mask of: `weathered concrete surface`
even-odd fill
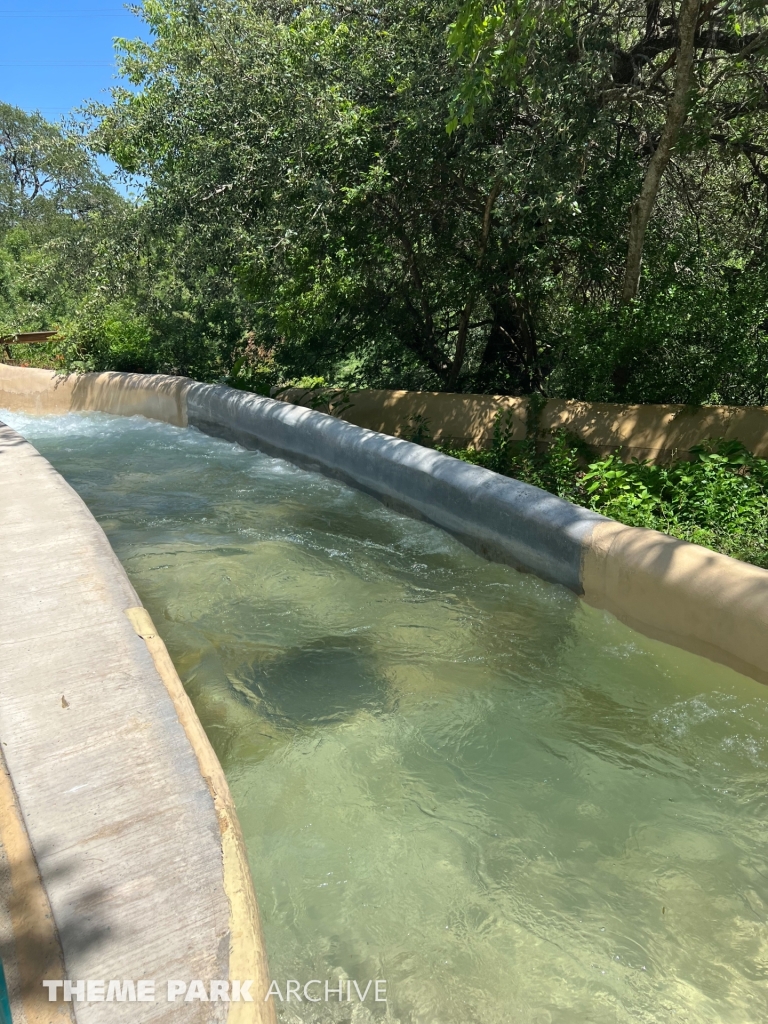
[[[521,441],[526,437],[527,399],[520,397],[365,389],[350,393],[347,399],[332,389],[313,389],[290,388],[276,392],[274,397],[284,402],[309,407],[324,396],[338,396],[330,402],[337,407],[334,414],[350,423],[397,437],[411,436],[420,420],[434,441],[481,448],[489,445],[493,435],[495,417],[500,411],[512,428],[512,440]],[[328,411],[328,404],[314,406],[324,412]]]
[[[192,382],[186,378],[161,375],[152,375],[117,373],[86,374],[75,378],[72,390],[71,411],[96,410],[117,415],[142,415],[183,427],[187,425],[186,417],[185,392]]]
[[[627,461],[635,457],[662,463],[687,453],[691,447],[708,438],[722,438],[741,441],[749,450],[761,457],[768,457],[768,408],[716,406],[708,407],[692,407],[680,405],[626,405],[607,403],[593,403],[554,399],[548,402],[542,414],[541,425],[544,430],[566,429],[584,440],[602,456],[621,447],[621,457]]]
[[[543,432],[564,428],[586,441],[599,455],[621,449],[622,457],[666,461],[675,453],[684,454],[695,444],[709,437],[721,437],[739,440],[761,457],[768,455],[768,408],[756,407],[747,408],[723,406],[694,408],[681,405],[631,405],[551,399],[541,411],[540,427]],[[349,407],[341,415],[348,422],[395,436],[412,434],[418,417],[423,419],[433,439],[481,448],[489,446],[493,436],[495,416],[500,412],[509,419],[513,440],[521,441],[526,437],[527,398],[504,396],[373,390],[363,390],[349,395]],[[277,396],[283,401],[306,405],[316,399],[318,393],[302,389],[290,389]]]
[[[395,507],[417,514],[447,530],[488,557],[532,571],[546,579],[563,584],[579,592],[582,544],[594,525],[606,519],[539,489],[411,443],[355,426],[322,413],[220,386],[195,384],[186,393],[188,422],[204,431],[231,439],[248,447],[260,447],[334,475],[378,497]]]
[[[43,886],[4,759],[0,755],[0,952],[7,984],[13,1024],[72,1024],[72,1003],[50,1003],[43,983],[45,979],[65,979],[63,955],[47,895]]]
[[[648,635],[726,664],[763,682],[768,682],[768,571],[696,545],[687,543],[653,530],[630,527],[607,520],[595,527],[584,550],[581,578],[586,602],[613,612],[622,621]]]
[[[232,827],[212,765],[190,737],[189,722],[158,671],[154,656],[125,613],[141,605],[105,536],[81,500],[36,450],[11,429],[0,425],[0,537],[2,541],[2,583],[0,591],[0,733],[3,754],[60,941],[68,979],[153,979],[157,986],[156,1002],[73,1003],[77,1022],[237,1022],[270,1020],[262,1004],[224,1004],[166,1002],[165,985],[169,979],[229,980],[233,925],[242,933],[237,900],[253,901],[253,891],[227,892],[224,832]],[[240,970],[246,966],[238,949],[233,950]]]
[[[696,408],[680,405],[630,405],[549,399],[541,413],[541,428],[544,432],[564,428],[580,437],[601,455],[620,448],[624,459],[635,457],[664,461],[710,436],[739,440],[758,456],[768,457],[768,407],[715,406]],[[125,415],[140,414],[182,426],[186,425],[184,395],[193,382],[185,378],[156,375],[108,373],[60,376],[43,369],[15,367],[0,364],[0,407],[34,413],[56,413],[89,409]],[[350,406],[339,418],[367,429],[398,437],[412,434],[418,417],[423,417],[434,440],[483,447],[490,444],[498,411],[509,417],[513,440],[520,441],[526,437],[527,399],[519,397],[378,390],[363,390],[350,395]],[[282,402],[308,406],[317,394],[307,389],[290,389],[277,396]]]
[[[13,367],[0,363],[0,408],[36,414],[55,414],[89,410],[122,415],[142,415],[180,426],[187,426],[184,394],[191,381],[186,378],[161,375],[149,375],[109,372],[62,376],[44,369]]]
[[[72,406],[72,394],[76,379],[75,375],[64,377],[48,370],[33,368],[15,367],[0,363],[0,408],[40,415],[65,413],[70,411]]]

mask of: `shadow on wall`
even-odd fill
[[[45,369],[13,367],[0,363],[0,407],[37,415],[63,414],[72,411],[98,411],[120,415],[142,415],[180,426],[187,426],[185,392],[192,382],[188,378],[112,372],[60,375]]]
[[[709,437],[737,439],[759,457],[768,457],[768,407],[694,407],[679,405],[625,405],[550,399],[541,411],[540,428],[543,433],[565,429],[583,439],[601,456],[620,448],[627,459],[635,457],[664,462]],[[526,436],[528,399],[520,397],[370,390],[349,393],[342,416],[347,422],[395,436],[413,436],[415,423],[425,424],[434,442],[481,448],[490,446],[497,414],[509,415],[513,429],[512,440],[521,442]],[[276,396],[289,403],[310,406],[317,402],[318,393],[290,388]]]
[[[686,452],[694,445],[709,437],[719,437],[739,440],[751,451],[764,457],[768,452],[768,408],[696,407],[677,405],[620,405],[605,403],[585,403],[562,400],[550,400],[542,413],[542,427],[546,430],[566,429],[576,434],[603,455],[621,446],[626,457],[650,458],[654,461],[667,461],[677,453]]]
[[[710,436],[739,440],[758,457],[768,457],[768,407],[692,407],[680,405],[624,405],[551,399],[541,411],[540,428],[545,432],[563,428],[584,439],[600,457],[621,448],[624,458],[638,457],[664,462]],[[497,413],[510,417],[513,441],[525,439],[528,401],[525,397],[373,390],[344,393],[326,389],[322,392],[288,388],[274,396],[282,401],[328,411],[328,403],[322,398],[344,399],[335,403],[340,417],[359,426],[397,437],[413,437],[418,424],[424,425],[433,441],[461,446],[489,447]],[[186,392],[194,382],[186,378],[111,372],[96,374],[59,376],[47,370],[0,365],[0,407],[38,414],[62,413],[74,410],[94,410],[123,415],[144,415],[180,426],[187,426]]]
[[[124,416],[141,415],[179,426],[187,426],[185,393],[192,381],[187,378],[129,373],[106,372],[97,374],[87,374],[74,378],[71,395],[70,409],[74,411],[95,410]],[[151,381],[151,389],[146,385]]]

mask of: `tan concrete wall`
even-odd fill
[[[692,407],[677,405],[624,405],[552,399],[541,412],[541,427],[545,432],[565,427],[603,454],[621,447],[623,456],[664,460],[710,436],[739,440],[757,455],[768,458],[768,407]],[[111,373],[59,376],[47,370],[0,365],[0,406],[40,414],[92,409],[122,415],[144,415],[180,426],[186,425],[184,394],[193,381],[177,377]],[[417,416],[424,418],[434,440],[483,447],[490,444],[497,412],[510,413],[515,441],[526,437],[527,399],[514,397],[375,390],[364,390],[350,395],[351,407],[341,415],[348,422],[397,437],[412,434]],[[277,396],[282,400],[309,406],[314,392],[292,389]]]
[[[695,408],[681,405],[623,405],[552,399],[541,413],[541,430],[548,431],[565,428],[583,439],[602,455],[621,447],[623,456],[665,461],[676,452],[683,453],[695,444],[709,437],[736,438],[761,457],[768,457],[768,408],[716,407]],[[527,399],[512,397],[376,390],[365,390],[350,394],[351,407],[341,415],[348,422],[396,436],[407,436],[413,432],[416,417],[423,417],[434,440],[485,448],[491,443],[495,417],[499,411],[512,413],[513,440],[523,440],[526,435]],[[292,389],[276,396],[285,401],[306,405],[311,403],[313,392]]]
[[[481,447],[490,441],[493,433],[494,419],[499,409],[511,413],[515,440],[523,440],[526,435],[527,399],[498,396],[472,395],[380,390],[363,390],[350,394],[351,409],[342,413],[342,418],[359,426],[398,437],[411,435],[416,417],[423,417],[434,440]],[[290,389],[275,395],[280,399],[295,404],[310,405],[316,393],[300,389]],[[327,411],[327,406],[320,406],[322,411]]]
[[[184,393],[192,382],[186,378],[158,375],[127,374],[111,372],[62,376],[45,369],[14,367],[0,363],[0,407],[40,415],[90,410],[122,415],[142,415],[179,426],[187,426]]]
[[[64,956],[48,898],[30,842],[8,769],[0,747],[0,941],[2,945],[2,962],[7,984],[13,1024],[76,1024],[71,1004],[49,1002],[43,980],[65,980]]]
[[[62,377],[50,371],[40,369],[15,367],[0,363],[0,407],[14,411],[21,411],[33,414],[53,414],[69,412],[72,407],[72,394],[76,380],[75,376]]]
[[[763,682],[768,682],[768,571],[652,530],[630,527],[611,521],[596,525],[583,549],[581,580],[586,601],[592,605],[607,610],[640,632],[725,664]]]
[[[578,435],[601,453],[622,446],[624,455],[663,461],[675,453],[684,453],[697,443],[707,438],[720,437],[739,440],[754,453],[763,457],[768,456],[768,408],[747,408],[719,406],[697,408],[679,405],[621,405],[605,403],[587,403],[550,399],[542,415],[542,427],[548,431],[563,427]]]
[[[72,390],[71,411],[96,410],[117,415],[141,415],[180,426],[187,426],[184,393],[192,382],[186,378],[172,376],[112,373],[85,374],[76,378]]]

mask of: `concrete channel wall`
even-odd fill
[[[0,895],[4,862],[10,876],[9,923],[0,915],[0,938],[8,924],[15,951],[8,964],[20,1024],[180,1021],[203,1024],[271,1024],[274,1020],[263,940],[242,838],[225,778],[161,641],[104,536],[81,500],[35,449],[7,427],[0,427],[0,542],[2,549],[0,700],[0,748],[5,767],[0,784]],[[272,452],[365,489],[392,506],[435,523],[485,555],[568,587],[644,633],[709,657],[768,682],[768,572],[650,530],[627,527],[526,485],[413,444],[300,406],[180,378],[111,373],[58,378],[46,371],[0,366],[0,407],[34,413],[94,410],[125,415],[139,414]],[[156,1003],[45,1003],[42,979],[154,979]],[[253,1003],[166,1002],[165,983],[175,979],[252,980]]]
[[[625,526],[533,487],[405,441],[349,424],[322,413],[222,387],[190,383],[185,393],[188,423],[208,433],[273,452],[338,477],[373,494],[394,507],[422,517],[451,532],[483,555],[564,585],[644,633],[716,660],[768,682],[768,571],[651,530]]]
[[[263,1000],[269,984],[258,911],[238,821],[224,775],[159,636],[98,524],[76,493],[37,451],[14,431],[0,424],[0,795],[0,936],[16,1024],[159,1022],[194,1024],[274,1024],[274,1008]],[[227,984],[250,981],[251,1002],[167,1001],[167,982],[172,980]],[[142,402],[122,408],[173,420],[174,410],[161,386],[142,391]],[[62,984],[51,1004],[43,980],[97,983],[67,1002]],[[28,409],[50,409],[66,392],[30,391]],[[113,401],[112,389],[88,391],[94,401]],[[72,407],[76,386],[57,408]],[[0,389],[0,407],[10,404],[8,394]],[[122,986],[110,998],[109,982]]]
[[[434,522],[485,555],[565,585],[643,633],[729,665],[757,679],[768,682],[768,572],[655,531],[624,526],[532,487],[407,442],[300,406],[178,377],[107,373],[59,378],[48,371],[0,366],[0,407],[43,413],[94,409],[117,414],[141,414],[181,426],[191,425],[206,432],[278,454],[351,483],[399,509]]]
[[[768,407],[692,407],[681,405],[634,405],[584,402],[553,399],[546,402],[540,412],[540,430],[544,434],[563,428],[583,439],[601,456],[620,449],[623,458],[628,461],[633,457],[664,463],[677,453],[683,453],[702,440],[717,437],[739,440],[758,456],[768,457]],[[528,400],[524,397],[375,390],[352,392],[349,396],[330,390],[287,389],[274,395],[284,401],[309,407],[328,396],[342,418],[351,423],[394,436],[411,436],[418,424],[436,441],[480,448],[491,446],[496,415],[501,412],[512,428],[512,440],[522,441],[527,435]],[[327,403],[318,407],[327,412]]]

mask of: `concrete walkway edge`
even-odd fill
[[[241,832],[225,777],[162,642],[98,524],[77,494],[34,448],[6,426],[0,424],[0,537],[3,545],[0,608],[0,740],[7,773],[0,782],[0,839],[11,874],[13,947],[19,967],[19,1018],[30,1024],[72,1019],[82,1024],[176,1022],[204,1024],[273,1024],[274,1007],[263,1000],[269,985],[261,927]],[[147,1001],[76,1001],[46,1005],[41,980],[62,978],[70,980],[154,982],[155,998]],[[251,981],[252,1002],[168,1002],[168,980]]]

